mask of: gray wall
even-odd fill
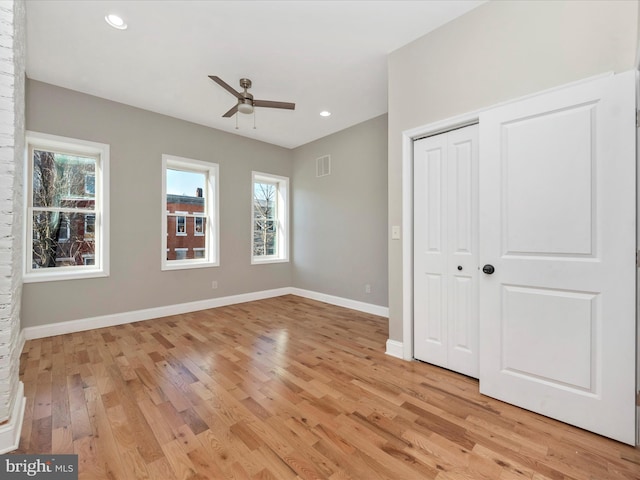
[[[250,240],[251,170],[291,177],[292,154],[290,150],[39,82],[30,80],[27,84],[26,126],[29,130],[105,143],[111,147],[110,170],[110,277],[25,284],[23,294],[22,326],[27,327],[207,299],[292,285],[291,264],[250,265]],[[220,267],[172,271],[160,271],[161,175],[161,157],[165,153],[220,164]],[[211,280],[218,280],[218,290],[211,290]]]
[[[620,72],[634,69],[638,34],[638,3],[633,1],[495,1],[489,2],[391,54],[389,60],[389,158],[388,171],[389,193],[389,225],[402,225],[402,156],[401,133],[405,130],[475,110],[531,93],[608,71]],[[402,342],[402,245],[400,241],[391,241],[389,245],[389,277],[390,339]]]
[[[387,184],[387,119],[385,115],[296,149],[290,150],[36,81],[27,80],[26,126],[29,130],[110,144],[110,277],[24,284],[22,326],[29,327],[164,306],[238,294],[292,286],[383,306],[387,306]],[[218,163],[220,167],[220,267],[170,271],[160,271],[161,157],[163,153]],[[291,262],[267,265],[250,265],[250,187],[252,170],[291,177]],[[315,157],[331,153],[333,172],[330,177],[315,179]],[[364,292],[365,283],[372,286],[371,295]],[[218,289],[211,290],[212,279],[218,282]]]
[[[387,307],[387,116],[383,115],[295,149],[293,169],[293,282],[296,287]],[[331,175],[316,178],[316,159],[324,155],[331,155]],[[365,284],[371,285],[371,293],[365,293]]]

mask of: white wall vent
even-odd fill
[[[316,177],[321,177],[325,176],[330,175],[331,171],[331,159],[330,155],[325,155],[316,159]]]

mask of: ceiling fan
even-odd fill
[[[238,103],[223,115],[223,117],[230,117],[239,112],[247,114],[253,113],[255,107],[265,107],[295,110],[295,103],[263,100],[254,100],[253,95],[247,91],[252,85],[251,79],[241,78],[239,84],[245,90],[242,92],[238,92],[218,76],[209,75],[209,78],[221,86],[238,99]]]

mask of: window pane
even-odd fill
[[[200,199],[194,201],[204,206],[204,202],[206,179],[205,173],[187,171],[172,169],[166,169],[166,178],[167,210],[174,213],[176,209],[171,209],[170,205],[177,205],[179,200],[186,200],[184,203],[190,204],[187,199]],[[179,210],[192,212],[194,209],[186,208],[176,208]]]
[[[57,207],[95,209],[95,168],[96,162],[94,158],[69,155],[40,150],[34,150],[33,157],[33,207]]]
[[[49,212],[38,211],[33,213],[33,234],[32,265],[33,269],[85,265],[84,257],[94,256],[95,251],[94,235],[95,231],[95,215],[88,215],[80,213],[64,214]]]
[[[174,169],[166,169],[166,188],[167,194],[166,198],[167,222],[167,260],[181,260],[197,258],[194,253],[194,248],[205,248],[205,219],[201,218],[174,214],[205,215],[205,200],[204,196],[206,180],[205,173],[185,171]]]
[[[176,218],[176,234],[179,235],[186,235],[186,217],[184,216],[179,216],[177,217]]]
[[[58,241],[67,241],[70,236],[70,222],[69,215],[65,213],[60,213],[60,223],[58,235]]]
[[[215,266],[218,264],[218,245],[216,192],[218,185],[218,164],[162,155],[165,198],[162,199],[164,204],[164,222],[167,228],[163,231],[162,246],[166,251],[166,257],[163,258],[161,268],[166,270]]]
[[[254,185],[254,229],[253,250],[254,256],[273,255],[277,255],[277,219],[277,185],[269,183],[260,183],[256,182]]]
[[[205,230],[206,226],[206,219],[203,217],[194,217],[194,234],[197,235],[204,235]]]
[[[186,259],[203,258],[202,256],[199,257],[194,254],[194,249],[203,249],[204,252],[206,238],[205,219],[197,217],[191,217],[183,224],[184,216],[167,215],[167,261]],[[194,234],[194,222],[191,220],[200,220],[203,229],[201,233]],[[186,226],[186,233],[177,233],[181,226]]]

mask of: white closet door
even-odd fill
[[[480,273],[480,389],[482,393],[632,445],[635,441],[635,314],[636,278],[635,72],[600,79],[493,109],[480,117],[480,262],[496,267],[493,274]]]
[[[478,358],[477,343],[478,315],[477,198],[478,158],[477,125],[418,140],[414,144],[414,354],[415,358],[472,376],[478,377]]]

